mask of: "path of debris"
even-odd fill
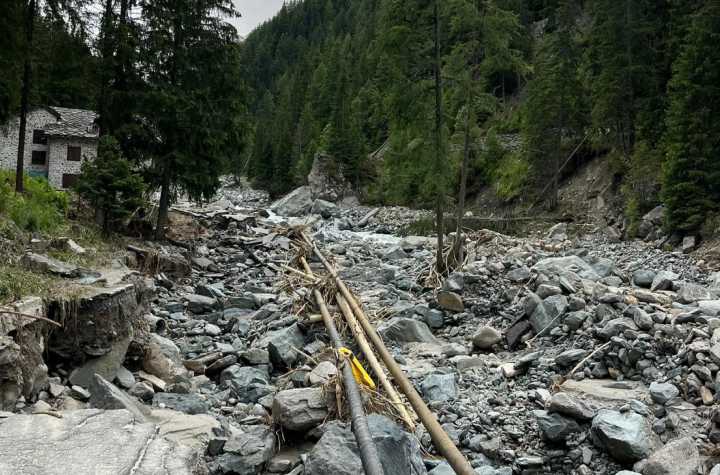
[[[111,377],[100,377],[97,360],[75,369],[90,381],[85,387],[51,371],[51,385],[38,402],[19,403],[14,414],[0,413],[0,474],[63,473],[52,465],[62,455],[83,473],[362,474],[357,447],[338,396],[336,357],[322,324],[316,322],[310,283],[283,267],[294,263],[298,251],[287,230],[302,225],[340,270],[394,355],[454,442],[482,475],[543,474],[675,475],[720,474],[716,445],[720,440],[720,417],[716,411],[720,358],[720,274],[711,274],[686,254],[661,251],[641,242],[612,242],[600,235],[568,237],[567,225],[556,225],[543,239],[520,239],[488,231],[467,234],[468,259],[462,269],[433,286],[434,241],[427,237],[397,235],[402,226],[418,219],[421,213],[400,208],[382,209],[362,224],[371,209],[357,206],[344,207],[296,193],[271,207],[261,192],[226,186],[217,201],[199,209],[188,204],[176,206],[175,221],[186,225],[171,236],[177,245],[134,250],[130,260],[153,270],[156,292],[135,342],[102,357],[122,364]],[[369,425],[386,474],[453,474],[435,450],[422,425],[411,435],[392,411],[368,398]],[[111,466],[98,466],[108,452],[114,454]],[[314,274],[325,275],[320,263],[311,261]]]

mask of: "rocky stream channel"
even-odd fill
[[[389,348],[456,445],[481,475],[546,474],[672,475],[719,474],[720,412],[716,411],[720,378],[720,276],[682,252],[664,252],[645,242],[622,242],[600,233],[569,237],[566,224],[556,225],[542,238],[515,238],[487,230],[467,234],[467,263],[435,286],[427,280],[435,256],[432,238],[397,235],[402,225],[418,220],[420,212],[386,207],[364,221],[370,209],[350,202],[332,203],[337,196],[318,197],[306,187],[271,205],[261,192],[228,186],[206,207],[179,204],[173,213],[198,232],[174,245],[130,246],[125,263],[104,276],[83,275],[39,254],[26,254],[27,265],[41,272],[66,272],[69,281],[82,280],[94,290],[71,302],[30,299],[13,305],[12,311],[46,317],[63,325],[61,329],[39,319],[0,319],[0,474],[264,474],[355,475],[363,472],[358,450],[339,391],[337,361],[322,323],[315,323],[311,285],[282,266],[291,264],[298,253],[287,231],[294,226],[304,226],[358,297]],[[421,423],[412,434],[392,412],[367,398],[368,425],[387,475],[455,473],[438,454]],[[310,261],[316,275],[325,273],[317,261]],[[342,333],[354,351],[351,334]]]

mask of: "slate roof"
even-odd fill
[[[54,123],[48,123],[43,127],[46,134],[50,136],[65,136],[83,138],[99,138],[99,130],[95,123],[98,115],[94,111],[57,107],[47,107],[47,109],[57,117],[58,121]]]

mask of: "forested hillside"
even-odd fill
[[[720,3],[693,0],[587,0],[583,2],[556,0],[451,0],[436,2],[425,0],[308,0],[288,3],[276,17],[253,32],[242,45],[242,59],[253,98],[254,138],[249,153],[249,173],[276,195],[302,182],[318,150],[330,152],[343,172],[374,201],[427,205],[439,194],[454,200],[461,181],[461,164],[466,157],[469,190],[492,189],[500,199],[513,203],[541,200],[551,207],[568,158],[574,164],[607,154],[623,194],[628,217],[633,221],[658,203],[666,204],[668,229],[695,232],[719,209],[720,193]],[[372,154],[386,143],[382,154]]]

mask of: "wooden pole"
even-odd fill
[[[367,339],[365,333],[355,317],[352,308],[339,292],[336,297],[339,306],[352,333],[366,359],[375,373],[393,405],[394,405],[410,431],[415,432],[415,424],[403,403],[396,389],[387,377],[381,364],[377,359],[370,344]]]
[[[430,435],[436,447],[458,475],[475,475],[475,471],[465,457],[455,445],[417,392],[412,384],[387,349],[383,341],[367,318],[350,291],[316,245],[302,232],[301,237],[312,247],[314,253],[321,261],[327,270],[333,277],[344,298],[350,306],[371,342],[375,345],[377,351],[400,388],[406,396]]]
[[[359,447],[365,475],[383,475],[384,471],[375,445],[371,435],[365,414],[359,389],[349,362],[345,361],[342,365],[342,372],[344,384],[352,419],[352,429]],[[327,330],[336,350],[340,350],[344,345],[338,333],[333,320],[328,310],[324,299],[319,290],[314,289],[314,295]],[[301,261],[306,273],[314,278],[313,274],[305,259],[301,257]]]

